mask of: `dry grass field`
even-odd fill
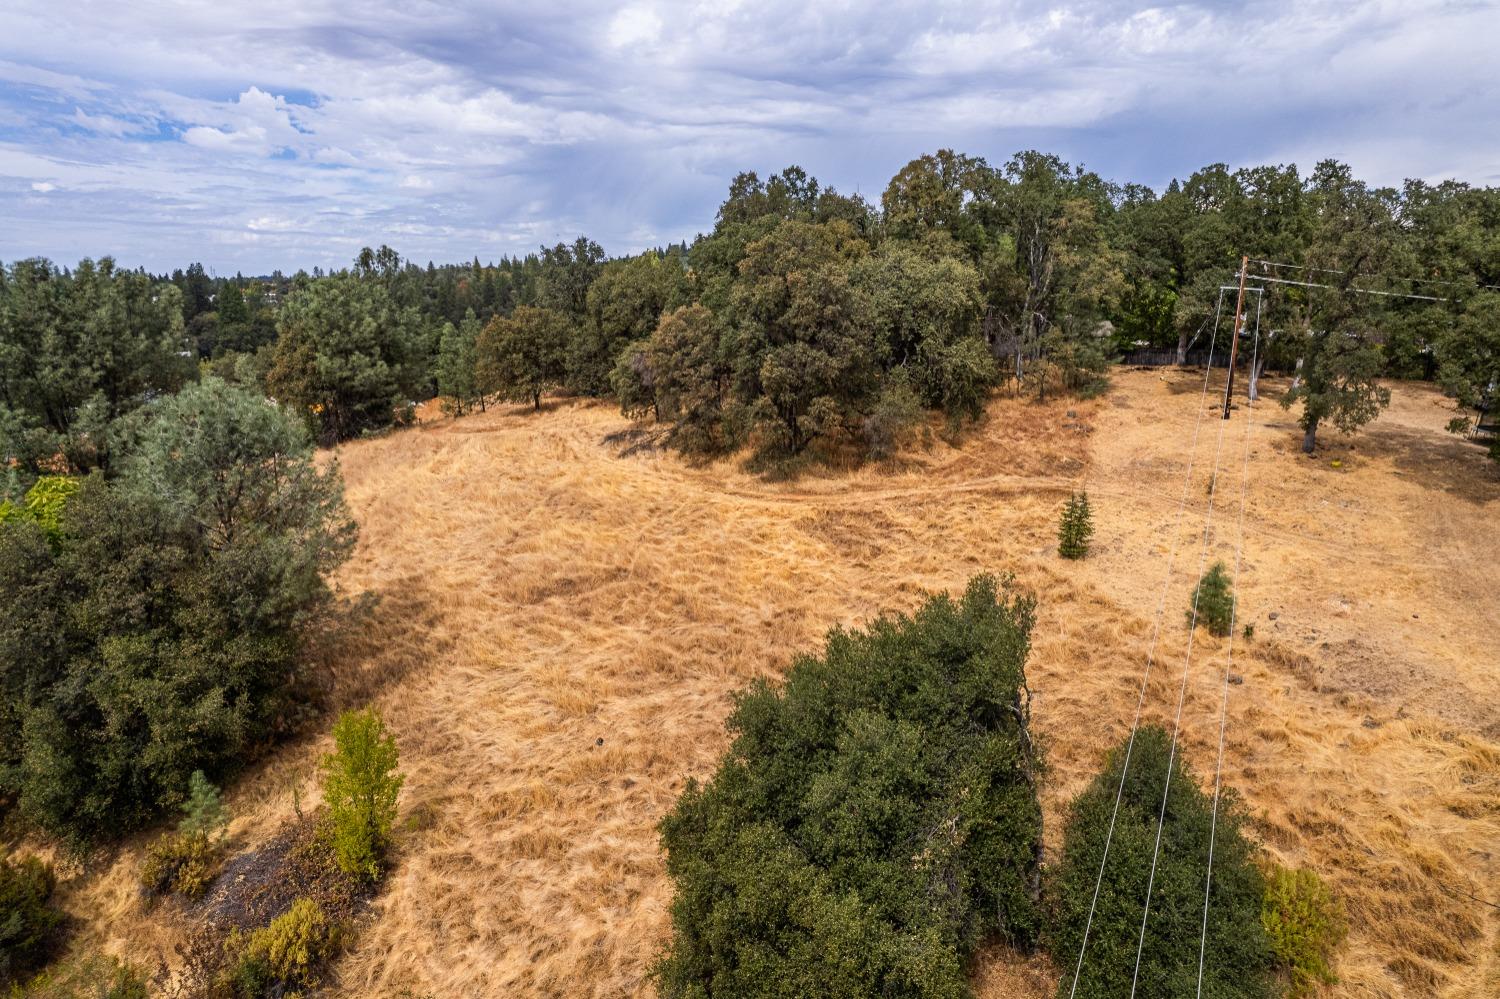
[[[1294,417],[1269,400],[1227,422],[1209,417],[1191,449],[1202,375],[1122,370],[1102,399],[1041,405],[1002,398],[958,449],[939,443],[900,464],[767,482],[726,461],[702,467],[645,447],[628,454],[614,435],[631,426],[607,405],[562,400],[537,413],[507,407],[344,446],[338,451],[362,541],[338,580],[345,593],[374,592],[380,601],[320,657],[341,704],[376,702],[399,741],[407,775],[396,869],[337,972],[338,995],[648,997],[648,966],[667,935],[670,894],[654,827],[689,777],[709,775],[724,747],[729,694],[757,675],[775,675],[833,625],[858,625],[885,609],[913,609],[924,590],[957,589],[977,570],[1010,572],[1041,601],[1029,673],[1050,766],[1044,797],[1050,849],[1057,849],[1061,811],[1128,729],[1158,606],[1165,606],[1144,712],[1169,724],[1187,664],[1184,751],[1202,780],[1211,780],[1227,642],[1200,634],[1186,665],[1183,614],[1198,569],[1215,452],[1222,448],[1208,555],[1234,562],[1243,467],[1249,468],[1239,595],[1254,638],[1235,643],[1224,777],[1248,799],[1256,834],[1281,862],[1317,868],[1347,903],[1351,928],[1329,996],[1500,997],[1500,840],[1500,584],[1496,556],[1500,478],[1478,449],[1444,433],[1447,405],[1430,387],[1396,384],[1391,409],[1355,439],[1329,434],[1315,459],[1300,455]],[[90,939],[123,956],[169,958],[185,919],[168,907],[146,914],[133,890],[137,843],[66,892]],[[294,784],[315,795],[314,764],[327,743],[310,739],[284,748],[233,789],[235,844],[250,849],[292,814]],[[985,998],[1049,996],[1057,977],[1045,960],[987,952],[974,973]],[[1095,502],[1095,556],[1076,565],[1056,558],[1054,528],[1066,490],[1085,481]],[[1194,464],[1180,527],[1173,526],[1187,462]]]

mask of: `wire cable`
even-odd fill
[[[1159,635],[1166,597],[1181,539],[1181,525],[1190,488],[1212,368],[1212,362],[1224,294],[1221,289],[1216,306],[1214,321],[1214,335],[1211,341],[1199,406],[1183,487],[1173,525],[1173,543],[1169,553],[1166,572],[1155,616],[1155,621],[1142,676],[1133,720],[1102,857],[1080,947],[1073,981],[1070,990],[1070,999],[1075,999],[1113,837],[1123,794],[1123,790],[1141,717]]]
[[[1217,824],[1222,788],[1222,776],[1227,730],[1227,710],[1239,601],[1237,595],[1232,604],[1229,641],[1221,688],[1218,747],[1215,771],[1213,803],[1208,851],[1196,994],[1198,999],[1202,999],[1207,930],[1210,904],[1213,864],[1215,853]],[[1241,486],[1238,521],[1235,564],[1232,586],[1236,595],[1242,563],[1246,502],[1248,494],[1250,443],[1253,420],[1254,400],[1247,392]],[[1260,339],[1261,309],[1258,305],[1251,361],[1252,373],[1257,362]]]
[[[1201,579],[1212,530],[1217,486],[1217,473],[1222,450],[1224,425],[1221,420],[1217,431],[1213,474],[1211,479],[1198,568],[1199,583],[1195,588],[1189,623],[1190,625],[1165,777],[1151,864],[1138,939],[1138,945],[1130,995],[1134,999],[1138,987],[1140,966],[1143,958],[1145,933],[1151,909],[1151,896],[1158,864],[1172,775],[1188,683],[1202,588]],[[1239,315],[1236,315],[1232,338],[1238,334]]]

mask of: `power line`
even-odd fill
[[[1310,265],[1271,261],[1252,258],[1250,262],[1265,266],[1289,269],[1298,269],[1319,273],[1341,274],[1346,272],[1339,269],[1314,267]],[[1383,275],[1371,275],[1385,277],[1389,280],[1442,285],[1461,288],[1470,287],[1467,283],[1449,280],[1399,276],[1391,277]],[[1500,285],[1477,284],[1473,286],[1493,290],[1500,290]]]
[[[1217,472],[1222,451],[1224,422],[1220,421],[1217,433],[1214,462],[1205,517],[1198,570],[1199,581],[1194,591],[1186,650],[1173,727],[1150,869],[1147,883],[1130,994],[1132,999],[1136,996],[1144,948],[1144,939],[1151,909],[1151,897],[1158,865],[1172,777],[1191,667],[1191,660],[1203,587],[1201,579],[1208,552],[1213,523],[1217,486]],[[1236,315],[1234,330],[1238,332],[1240,316]]]
[[[1230,634],[1221,689],[1218,748],[1215,771],[1213,804],[1205,881],[1203,916],[1200,933],[1200,951],[1196,995],[1201,999],[1206,949],[1206,937],[1211,896],[1212,870],[1216,844],[1217,820],[1222,792],[1222,776],[1227,730],[1227,710],[1239,600],[1236,596],[1231,606]],[[1247,394],[1241,486],[1237,533],[1235,565],[1232,587],[1237,595],[1241,569],[1244,538],[1244,525],[1249,479],[1250,434],[1253,423],[1254,398]],[[1251,362],[1252,373],[1258,360],[1261,310],[1258,304]]]
[[[1340,288],[1334,285],[1277,278],[1263,275],[1253,276],[1255,280],[1278,284],[1325,289],[1377,296],[1437,302],[1453,302],[1458,300],[1449,298],[1381,291],[1356,287]]]
[[[1196,449],[1201,430],[1223,297],[1222,289],[1219,294],[1214,317],[1214,335],[1211,342],[1197,417],[1182,491],[1173,526],[1173,540],[1156,612],[1152,636],[1149,644],[1135,711],[1102,857],[1080,947],[1074,978],[1070,991],[1070,999],[1075,999],[1098,901],[1123,795],[1124,786],[1139,726],[1159,635],[1167,592],[1181,538],[1180,529],[1196,461]]]

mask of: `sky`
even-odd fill
[[[220,2],[0,0],[0,262],[41,255],[63,264],[107,255],[160,273],[198,260],[218,275],[347,266],[361,246],[387,243],[415,261],[493,260],[587,233],[613,255],[683,240],[710,229],[731,177],[745,169],[765,175],[796,163],[827,185],[877,201],[892,173],[920,154],[950,147],[999,165],[1020,149],[1052,151],[1114,180],[1161,186],[1206,164],[1313,163],[1336,156],[1372,183],[1394,185],[1409,177],[1500,186],[1500,4],[1489,2],[1262,2],[1169,4],[988,2],[831,3],[814,0],[592,3],[265,0]]]

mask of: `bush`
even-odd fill
[[[1110,828],[1117,792],[1120,798],[1076,994],[1080,999],[1110,999],[1129,994],[1171,748],[1168,733],[1154,726],[1138,730],[1132,749],[1123,743],[1111,753],[1104,770],[1071,804],[1066,822],[1063,854],[1048,887],[1053,923],[1049,935],[1053,957],[1064,970],[1057,995],[1069,996]],[[1166,999],[1195,996],[1213,804],[1178,756],[1171,764],[1171,779],[1136,994]],[[1214,845],[1210,906],[1204,955],[1202,995],[1233,999],[1272,996],[1271,955],[1261,921],[1262,879],[1242,830],[1246,818],[1232,789],[1221,795]],[[1121,773],[1128,752],[1129,770],[1122,789]]]
[[[147,895],[156,896],[171,892],[194,898],[201,897],[218,871],[219,849],[205,832],[194,830],[163,835],[148,847],[139,872],[139,882]]]
[[[1308,996],[1317,983],[1332,984],[1337,980],[1331,969],[1332,954],[1347,934],[1342,906],[1315,872],[1275,867],[1266,880],[1261,919],[1273,956],[1288,977],[1290,997]]]
[[[1189,629],[1198,624],[1206,626],[1211,634],[1225,638],[1231,633],[1235,614],[1235,602],[1229,577],[1223,562],[1216,562],[1202,578],[1195,590],[1193,601],[1186,613]]]
[[[31,980],[17,993],[13,990],[12,999],[148,999],[147,978],[139,969],[112,957],[89,956],[64,962]]]
[[[1072,493],[1064,509],[1058,532],[1059,543],[1058,552],[1064,559],[1081,559],[1087,556],[1093,533],[1089,500],[1086,492]]]
[[[372,710],[345,712],[334,726],[335,751],[323,759],[324,798],[328,811],[332,843],[340,868],[349,874],[371,880],[378,878],[396,815],[396,804],[404,777],[396,770],[400,758],[394,741],[386,732],[379,716]]]
[[[737,737],[714,779],[704,787],[692,782],[661,827],[674,883],[673,940],[654,970],[663,996],[968,996],[965,962],[982,939],[994,934],[1027,946],[1039,932],[1036,897],[1042,821],[1035,786],[1042,762],[1029,734],[1029,696],[1024,673],[1035,604],[983,575],[971,581],[961,601],[934,596],[913,616],[880,617],[865,632],[832,631],[821,657],[799,657],[778,690],[760,680],[739,696],[729,724]]]
[[[51,539],[30,517],[0,522],[0,749],[0,794],[12,799],[26,818],[49,831],[84,843],[117,836],[180,804],[193,772],[226,773],[296,718],[307,698],[298,694],[301,636],[332,598],[323,577],[347,556],[355,539],[336,470],[318,470],[304,431],[260,395],[211,379],[149,405],[115,427],[118,476],[87,475],[62,507],[59,534]]]
[[[50,867],[35,857],[27,857],[16,861],[0,860],[0,984],[25,973],[44,960],[55,941],[55,935],[62,922],[62,914],[49,904],[55,885],[55,878]]]
[[[289,909],[266,926],[248,935],[232,933],[224,946],[234,957],[220,983],[221,991],[240,999],[258,999],[286,994],[288,990],[317,985],[317,971],[334,954],[341,932],[316,902],[307,898],[298,898]]]
[[[881,390],[870,413],[863,418],[862,428],[868,455],[874,460],[883,460],[891,457],[914,441],[924,416],[920,400],[904,375],[899,372],[890,376]]]

